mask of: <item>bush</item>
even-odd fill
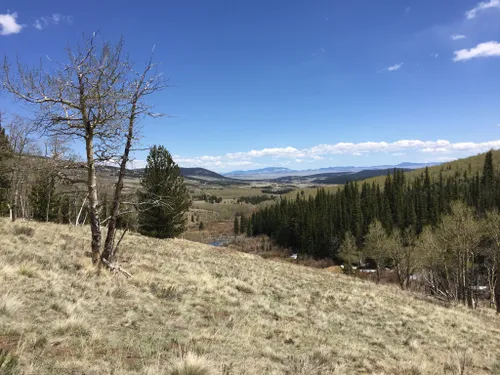
[[[24,235],[28,237],[33,237],[35,232],[34,228],[26,226],[15,226],[13,232],[16,236]]]

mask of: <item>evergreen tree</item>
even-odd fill
[[[10,185],[9,170],[8,162],[12,157],[12,149],[8,138],[3,127],[2,127],[0,122],[0,216],[5,214],[8,210],[8,201]]]
[[[243,233],[242,234],[246,233],[247,229],[247,218],[243,215],[241,215],[240,222],[239,233]]]
[[[199,226],[199,231],[203,231],[204,229],[204,224],[201,220]]]
[[[145,235],[160,238],[169,238],[180,234],[185,230],[186,218],[185,214],[191,205],[190,197],[179,167],[173,160],[169,152],[162,146],[155,146],[150,149],[150,152],[147,158],[147,163],[141,183],[142,188],[139,194],[139,207],[141,208],[138,219],[139,223],[139,232]]]
[[[238,217],[235,216],[234,221],[234,226],[233,230],[236,235],[238,235],[240,232],[240,226],[239,222]]]
[[[490,149],[490,151],[486,153],[485,158],[483,169],[482,180],[481,180],[483,185],[487,186],[491,186],[493,184],[494,176],[493,155],[492,151]]]

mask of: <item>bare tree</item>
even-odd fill
[[[486,250],[484,255],[486,255],[486,264],[488,275],[488,280],[491,298],[490,301],[495,303],[496,307],[496,312],[500,314],[500,214],[497,210],[492,212],[488,212],[486,218],[486,225],[485,227],[487,236],[492,239],[492,244]]]
[[[390,239],[382,225],[380,221],[376,220],[369,225],[369,229],[365,239],[366,256],[373,259],[376,264],[377,278],[377,282],[380,282],[382,274],[382,270],[385,266],[390,253],[390,249],[391,245]]]
[[[339,256],[344,262],[345,270],[347,274],[353,274],[353,268],[352,264],[356,263],[358,264],[360,263],[361,253],[357,246],[355,237],[349,232],[346,232],[344,240],[341,245],[339,249]]]
[[[3,75],[2,79],[4,88],[20,101],[33,105],[37,112],[38,123],[43,126],[49,135],[78,139],[84,143],[86,152],[85,158],[86,182],[90,223],[92,235],[92,260],[95,265],[101,260],[101,222],[99,212],[96,165],[100,163],[119,162],[120,166],[109,223],[115,222],[118,215],[125,171],[133,144],[137,139],[137,122],[146,115],[151,115],[150,108],[144,101],[146,97],[164,87],[163,75],[155,73],[155,65],[150,58],[142,72],[136,72],[131,61],[123,52],[123,41],[114,45],[104,41],[98,46],[95,32],[91,37],[83,37],[81,43],[75,48],[67,48],[67,61],[63,63],[53,63],[53,69],[47,69],[42,65],[38,68],[28,69],[18,62],[14,70],[6,57],[3,66]],[[106,258],[112,255],[115,227],[113,223],[109,229],[103,254]]]
[[[26,200],[29,178],[32,174],[29,171],[34,168],[35,162],[28,156],[35,156],[39,154],[39,150],[37,147],[34,137],[38,130],[38,126],[33,122],[18,116],[14,116],[11,120],[7,122],[6,128],[11,149],[13,156],[10,160],[6,169],[10,175],[10,181],[11,191],[8,205],[11,219],[14,222],[20,214],[23,218],[27,216],[26,209]]]
[[[394,231],[389,242],[390,257],[393,261],[398,278],[401,289],[407,289],[410,287],[411,277],[415,272],[419,266],[421,257],[416,246],[417,237],[413,229],[411,227],[402,231],[396,228]]]

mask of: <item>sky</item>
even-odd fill
[[[367,166],[405,162],[439,162],[476,154],[500,146],[500,0],[358,0],[354,1],[298,0],[224,0],[143,1],[132,6],[117,1],[87,0],[84,6],[77,2],[54,0],[39,2],[23,0],[1,0],[0,5],[0,52],[27,65],[64,60],[65,46],[76,44],[81,35],[97,31],[102,39],[116,42],[123,35],[126,50],[139,65],[147,60],[154,45],[156,60],[162,62],[161,69],[168,78],[169,88],[150,98],[156,112],[167,113],[168,117],[143,120],[142,147],[163,144],[182,167],[198,166],[221,172],[261,168],[270,166],[303,169],[350,165]],[[12,113],[18,109],[5,94],[0,97],[0,105]],[[143,167],[147,152],[136,152],[133,167]]]

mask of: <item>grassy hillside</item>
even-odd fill
[[[471,312],[461,308],[445,308],[389,286],[381,286],[345,276],[264,259],[258,257],[180,240],[155,240],[136,235],[128,235],[121,248],[122,266],[133,274],[131,279],[105,272],[98,276],[84,253],[89,247],[88,229],[48,224],[20,223],[12,224],[0,219],[0,349],[7,350],[17,359],[22,374],[167,374],[259,375],[264,374],[459,374],[460,363],[465,362],[465,374],[498,374],[500,370],[500,320],[489,309]],[[182,364],[208,368],[206,372],[174,372],[182,354],[185,358]]]
[[[478,170],[481,174],[483,166],[486,152],[477,155],[445,163],[435,166],[429,168],[429,170],[431,177],[437,177],[442,169],[443,175],[445,177],[455,174],[457,171],[461,173],[465,171],[469,174],[475,174]],[[422,173],[423,169],[418,169],[405,173],[405,175],[410,181]],[[493,150],[493,157],[494,165],[500,165],[500,150]],[[379,176],[365,180],[370,183],[373,181],[384,184],[385,176]]]

